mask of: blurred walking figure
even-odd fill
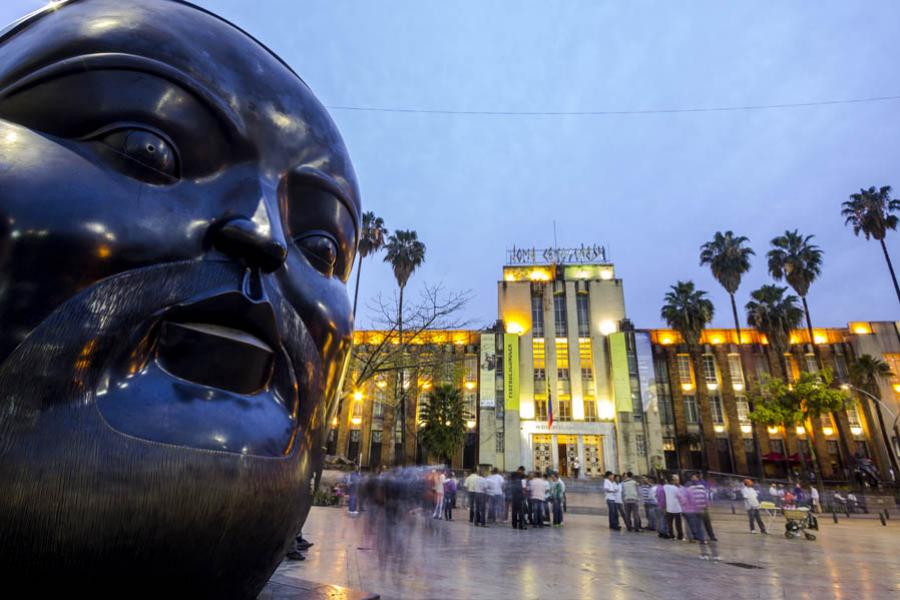
[[[525,530],[526,512],[525,468],[521,465],[510,477],[508,484],[511,500],[511,511],[512,527],[515,529]]]
[[[543,527],[544,516],[545,512],[545,501],[548,491],[548,482],[543,478],[539,472],[536,472],[530,484],[530,499],[532,514],[532,522],[535,527]]]
[[[435,504],[432,516],[435,519],[442,519],[444,510],[444,486],[446,479],[443,470],[432,470],[432,483],[435,500]]]
[[[645,515],[648,522],[647,529],[657,531],[657,503],[655,479],[651,477],[642,476],[639,491],[640,498],[645,510]]]
[[[476,474],[475,487],[475,525],[478,526],[486,527],[486,519],[487,503],[489,492],[489,483],[486,477],[484,477],[480,471]]]
[[[505,521],[505,505],[503,491],[504,479],[497,468],[493,468],[489,477],[490,499],[490,522]]]
[[[755,527],[755,523],[759,525],[759,529],[763,534],[767,534],[765,526],[760,516],[760,504],[758,498],[758,492],[753,486],[753,481],[747,478],[744,482],[744,487],[741,492],[744,502],[745,509],[747,510],[750,530],[751,533],[756,533]]]
[[[651,488],[655,490],[655,493],[657,501],[657,515],[658,513],[657,528],[658,536],[662,538],[668,538],[670,533],[667,525],[666,512],[666,504],[665,483],[664,478],[660,478],[660,481]]]
[[[682,509],[679,497],[680,481],[678,475],[672,475],[669,483],[664,486],[666,519],[667,538],[673,539],[677,530],[677,540],[684,540],[684,535],[682,521]]]
[[[624,508],[624,519],[626,527],[628,531],[641,532],[641,526],[639,504],[640,496],[637,482],[634,480],[632,472],[626,472],[625,478],[622,483],[622,496]]]
[[[347,478],[348,498],[349,496],[348,509],[349,514],[354,515],[358,514],[359,510],[358,504],[360,481],[360,474],[356,469],[350,472]]]
[[[474,469],[466,478],[464,482],[464,486],[466,490],[466,494],[469,511],[469,523],[475,523],[476,508],[476,504],[475,500],[477,492],[477,481],[479,477],[476,471]]]
[[[709,540],[715,542],[717,539],[712,526],[709,510],[710,503],[709,498],[709,490],[701,479],[699,473],[693,473],[691,477],[688,488],[694,500],[694,504],[698,507],[698,514]]]
[[[718,553],[714,550],[711,554],[710,545],[705,536],[701,515],[708,505],[708,496],[705,488],[699,480],[699,476],[695,474],[687,487],[678,488],[678,496],[684,516],[686,520],[692,537],[698,542],[700,549],[700,558],[707,560],[714,558],[718,561]]]
[[[456,480],[452,471],[451,471],[445,481],[444,486],[444,516],[445,520],[452,520],[452,513],[455,506],[457,486]]]
[[[618,488],[617,493],[615,497],[615,502],[618,513],[625,522],[627,527],[628,523],[625,513],[624,506],[623,492],[622,487],[622,477],[619,475],[614,475],[614,484],[615,482]]]
[[[565,493],[565,484],[556,472],[551,477],[549,492],[550,501],[552,506],[552,524],[556,527],[561,527],[563,522],[563,500]]]
[[[809,487],[810,501],[812,511],[817,513],[821,511],[820,498],[818,490],[812,483]]]
[[[609,525],[609,529],[617,531],[621,529],[619,522],[619,515],[616,500],[617,495],[621,497],[621,491],[619,486],[614,480],[612,471],[607,471],[604,476],[605,478],[603,484],[608,511]]]

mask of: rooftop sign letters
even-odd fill
[[[557,264],[603,264],[608,262],[605,247],[598,245],[582,245],[575,248],[560,248],[556,247],[544,248],[522,248],[514,247],[507,251],[507,265],[516,265]]]

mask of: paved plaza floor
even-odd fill
[[[776,519],[768,536],[749,534],[745,517],[722,511],[713,515],[722,562],[716,563],[699,560],[697,544],[659,539],[655,534],[609,531],[605,515],[567,514],[564,527],[517,531],[504,524],[477,529],[468,524],[466,511],[456,510],[458,521],[437,521],[419,514],[401,521],[399,526],[385,531],[376,515],[351,516],[344,508],[313,508],[303,535],[316,543],[303,562],[284,562],[272,579],[277,586],[305,580],[379,594],[384,598],[534,598],[563,600],[588,598],[697,599],[877,599],[900,598],[900,514],[885,527],[875,518],[842,520],[835,526],[829,517],[821,518],[817,541],[784,539],[782,518]]]

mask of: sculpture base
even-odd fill
[[[280,576],[276,573],[257,598],[258,600],[376,600],[380,598],[379,594],[360,591],[337,585],[325,584],[289,577]]]

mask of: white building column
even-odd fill
[[[580,479],[584,477],[585,464],[584,445],[583,435],[577,435],[577,455],[580,466],[578,478]]]
[[[558,442],[558,437],[554,433],[551,437],[551,462],[553,470],[559,472]]]

